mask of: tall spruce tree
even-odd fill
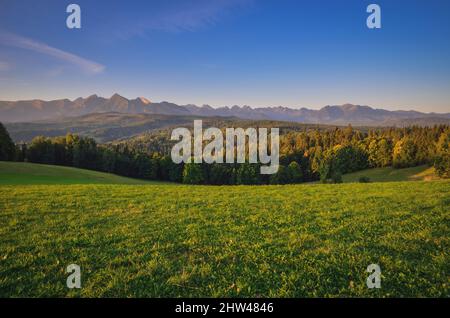
[[[12,140],[8,132],[1,122],[0,125],[0,161],[10,161],[14,160],[15,156],[15,145]]]

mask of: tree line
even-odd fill
[[[14,144],[4,126],[0,122],[0,160],[8,160],[70,166],[112,173],[135,178],[181,182],[189,184],[211,184],[215,185],[234,184],[284,184],[299,183],[320,180],[324,182],[341,183],[343,174],[373,167],[386,167],[403,168],[425,164],[434,165],[439,176],[448,178],[450,174],[450,127],[445,125],[430,127],[418,127],[375,129],[365,132],[349,127],[324,130],[290,131],[280,137],[280,166],[278,172],[272,175],[260,175],[259,164],[239,164],[174,164],[167,152],[147,151],[141,146],[126,143],[114,144],[97,144],[94,139],[70,134],[63,137],[48,138],[40,136],[35,138],[28,144]]]

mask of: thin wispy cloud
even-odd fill
[[[167,9],[151,17],[147,17],[133,22],[129,27],[119,31],[119,36],[123,38],[129,38],[135,36],[142,36],[151,31],[159,31],[175,33],[182,32],[192,32],[215,24],[233,10],[249,5],[254,0],[198,0],[196,1],[187,1],[170,9]]]
[[[83,58],[79,56],[59,49],[48,45],[42,42],[38,41],[15,34],[8,32],[0,31],[0,45],[19,48],[31,51],[36,52],[49,56],[53,57],[81,68],[82,70],[90,74],[97,74],[103,72],[105,68],[105,66],[90,60]]]

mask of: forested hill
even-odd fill
[[[75,117],[62,118],[57,120],[48,120],[29,123],[13,123],[5,124],[12,138],[16,142],[30,142],[34,137],[39,136],[52,137],[63,136],[70,133],[93,138],[98,142],[108,142],[118,140],[123,140],[128,138],[144,134],[150,134],[156,131],[170,131],[174,128],[179,127],[192,127],[195,119],[202,119],[204,127],[240,127],[244,128],[249,127],[279,127],[282,131],[312,129],[330,128],[334,126],[277,121],[259,120],[247,120],[234,117],[209,117],[189,116],[146,114],[127,114],[115,112],[110,112],[106,113],[96,113]]]
[[[260,165],[247,163],[239,164],[174,164],[169,154],[172,141],[168,141],[168,135],[161,135],[154,138],[145,138],[98,145],[92,138],[69,134],[57,138],[35,137],[31,143],[14,145],[6,130],[0,125],[0,160],[10,160],[71,166],[113,173],[120,175],[151,180],[164,180],[194,184],[283,184],[308,182],[318,180],[337,183],[342,182],[342,175],[369,168],[384,167],[402,168],[423,165],[433,165],[438,175],[447,179],[450,175],[450,126],[441,125],[432,127],[418,127],[378,129],[363,131],[351,127],[328,129],[305,129],[301,131],[287,130],[280,138],[280,165],[277,173],[270,175],[260,175]]]

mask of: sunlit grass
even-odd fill
[[[360,177],[369,177],[371,182],[380,182],[403,181],[425,181],[438,180],[439,178],[435,173],[434,168],[426,165],[421,166],[399,169],[395,169],[391,167],[381,168],[377,168],[369,169],[347,174],[343,176],[343,182],[358,182]]]
[[[87,184],[144,184],[157,183],[149,181],[123,177],[108,173],[70,167],[19,162],[8,162],[0,161],[0,184]]]
[[[0,186],[0,296],[116,297],[209,296],[327,297],[344,296],[449,296],[450,259],[449,254],[450,181],[422,182],[418,181],[364,184],[269,186],[231,186],[225,187],[169,185],[59,185]],[[82,272],[82,289],[67,290],[65,267],[72,263],[80,265]],[[380,264],[382,271],[382,289],[368,289],[366,285],[366,267],[372,263]]]

